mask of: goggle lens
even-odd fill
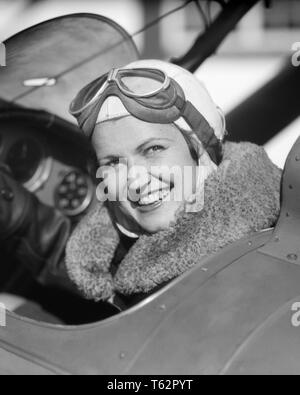
[[[157,71],[131,70],[120,70],[117,75],[116,81],[119,85],[119,87],[123,92],[123,93],[133,97],[149,97],[155,95],[165,88],[166,83],[168,78],[164,73]]]
[[[81,91],[77,96],[73,102],[71,104],[70,108],[70,112],[72,115],[76,115],[80,113],[90,106],[97,97],[99,93],[101,91],[105,84],[107,80],[107,75],[105,75],[98,79],[99,80],[94,81],[87,86],[83,89]]]
[[[103,92],[110,83],[115,83],[121,92],[127,96],[134,98],[148,98],[156,95],[168,87],[170,81],[166,74],[159,70],[151,69],[123,69],[117,70],[117,69],[93,82],[80,92],[78,96],[71,106],[71,114],[76,115],[84,110],[94,103],[94,102]]]

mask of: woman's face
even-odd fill
[[[139,234],[147,233],[151,234],[167,228],[175,221],[177,212],[182,205],[182,201],[190,197],[195,191],[197,182],[196,178],[197,163],[193,160],[188,146],[181,132],[172,124],[167,125],[153,124],[143,122],[133,117],[129,116],[118,120],[110,121],[97,125],[93,138],[93,142],[97,155],[100,167],[100,172],[104,179],[105,192],[110,202],[109,207],[118,223],[130,231]]]

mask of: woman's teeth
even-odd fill
[[[166,200],[170,193],[170,190],[165,190],[163,191],[158,191],[152,194],[145,196],[141,197],[138,203],[140,206],[144,206],[156,203],[156,202]]]

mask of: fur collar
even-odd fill
[[[196,213],[187,213],[181,216],[171,228],[153,235],[140,237],[124,258],[113,276],[111,267],[120,239],[119,234],[113,225],[106,207],[99,205],[78,225],[69,241],[66,252],[66,261],[69,274],[71,278],[87,298],[98,301],[110,299],[117,292],[126,295],[149,292],[158,286],[182,274],[200,262],[205,257],[216,252],[225,246],[251,233],[274,226],[279,214],[280,206],[280,193],[281,171],[271,162],[263,148],[249,143],[226,143],[224,147],[224,159],[217,171],[209,176],[205,184],[205,205],[203,211]]]

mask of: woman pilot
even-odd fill
[[[48,277],[70,287],[69,278],[84,297],[96,301],[109,301],[122,310],[127,308],[185,272],[221,248],[254,232],[272,227],[279,216],[281,172],[270,160],[263,148],[249,143],[224,143],[225,129],[224,118],[201,83],[191,74],[180,67],[158,61],[145,60],[134,63],[120,70],[113,70],[90,84],[79,93],[71,105],[70,111],[76,118],[82,131],[92,141],[99,163],[97,196],[100,203],[86,216],[70,236],[70,221],[58,211],[44,205],[14,180],[8,169],[0,166],[0,249],[27,266],[39,281],[46,284]],[[8,308],[13,310],[17,303],[8,294]]]
[[[99,164],[99,186],[97,192],[99,202],[96,208],[82,220],[69,240],[66,251],[66,264],[69,275],[85,298],[97,301],[110,301],[126,308],[201,262],[203,258],[218,251],[223,247],[253,232],[272,227],[279,216],[281,171],[271,162],[263,148],[249,143],[224,143],[225,122],[221,112],[213,102],[203,85],[191,74],[180,67],[159,61],[143,60],[106,74],[84,88],[71,104],[70,113],[75,116],[83,133],[91,140],[96,152]]]

